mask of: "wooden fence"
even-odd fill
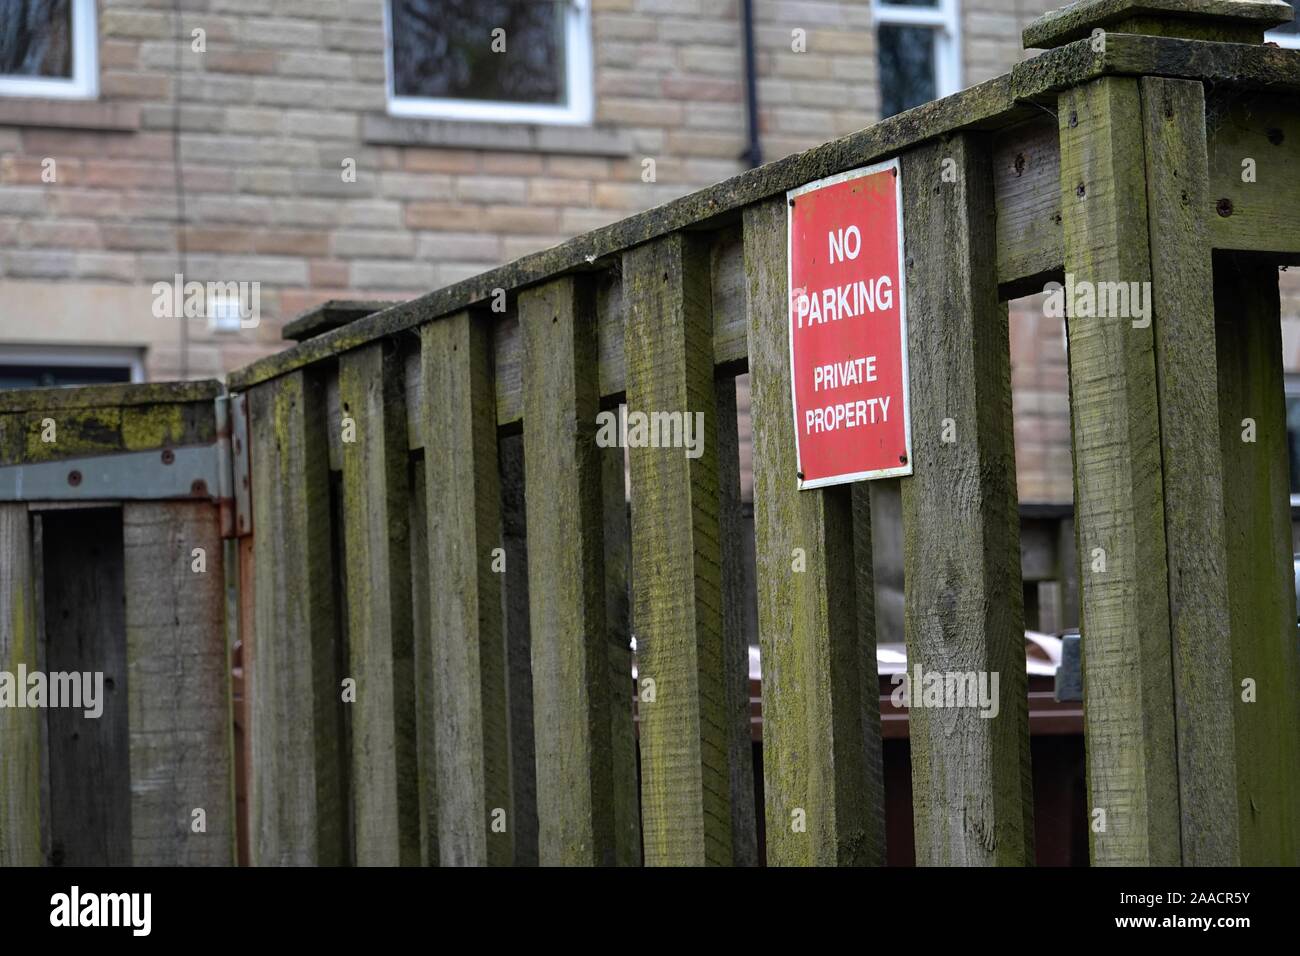
[[[92,605],[115,638],[82,654],[114,654],[131,704],[104,774],[130,825],[99,852],[113,860],[229,861],[231,849],[228,695],[212,554],[225,512],[247,684],[249,843],[254,864],[752,864],[757,860],[742,592],[735,375],[751,375],[767,863],[791,865],[880,864],[885,857],[868,484],[796,491],[788,345],[786,192],[823,177],[898,156],[903,184],[914,474],[902,479],[908,660],[926,670],[999,672],[1004,706],[993,720],[970,710],[913,708],[910,717],[916,856],[920,864],[1028,864],[1034,856],[1006,301],[1059,281],[1150,282],[1153,322],[1074,317],[1068,331],[1092,858],[1095,864],[1300,863],[1300,702],[1277,268],[1300,259],[1300,52],[1262,45],[1263,31],[1292,16],[1286,3],[1215,0],[1088,0],[1035,21],[1024,40],[1047,51],[1004,76],[458,284],[322,333],[230,376],[235,487],[197,503],[120,504],[89,519],[13,492],[0,508],[0,666],[38,661],[33,597],[43,580],[45,646]],[[153,386],[115,394],[30,392],[0,397],[0,462],[7,470],[41,460],[40,421],[58,421],[60,457],[205,442],[212,395],[178,386],[164,418],[133,414]],[[57,772],[78,760],[51,715],[46,743],[31,711],[0,711],[0,863],[52,860],[64,801],[99,807]],[[625,450],[597,446],[596,414],[618,407],[704,413],[703,455],[640,447]],[[86,540],[114,549],[123,535],[126,623],[103,620],[105,594],[82,595]],[[186,576],[194,542],[208,546],[208,577]],[[78,432],[68,403],[95,406],[102,419]],[[194,807],[208,807],[205,839],[188,826]]]

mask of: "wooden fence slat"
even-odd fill
[[[44,713],[36,708],[0,708],[0,867],[36,866],[42,863],[41,758],[41,729]],[[21,666],[29,672],[38,670],[38,630],[36,610],[36,581],[30,518],[26,504],[0,503],[0,671],[16,674]]]
[[[902,165],[907,291],[913,475],[901,480],[904,535],[905,630],[912,703],[909,711],[916,859],[920,865],[1029,865],[1034,859],[1020,553],[1012,422],[1007,307],[998,301],[995,270],[992,174],[985,141],[963,134],[904,155]],[[923,706],[924,675],[975,674],[983,692],[998,680],[993,717],[982,701],[963,700],[955,707]],[[955,172],[955,182],[944,175],[945,167]]]
[[[744,223],[752,400],[755,523],[759,630],[763,678],[763,744],[767,862],[774,865],[884,865],[884,796],[881,784],[878,687],[875,664],[874,621],[860,620],[857,590],[872,587],[870,564],[858,560],[855,540],[869,533],[869,512],[854,505],[854,489],[843,486],[801,492],[797,489],[794,424],[791,402],[788,323],[786,202],[784,198],[746,209]]]
[[[639,706],[644,850],[647,865],[729,865],[732,859],[718,506],[717,442],[708,247],[698,239],[679,233],[630,250],[623,258],[623,300],[626,312],[625,353],[632,495],[632,572],[639,681],[654,681],[654,702],[643,691]],[[681,424],[676,447],[639,446],[631,415],[675,415]],[[687,426],[700,445],[697,457],[688,457],[684,442]]]
[[[535,731],[529,610],[527,528],[526,523],[524,440],[521,433],[502,436],[499,443],[501,474],[503,542],[506,563],[504,592],[511,771],[511,790],[514,806],[515,865],[534,866],[538,864],[538,817],[537,812]]]
[[[616,845],[609,662],[605,616],[603,517],[600,458],[596,440],[598,410],[594,297],[592,285],[569,276],[522,292],[518,309],[524,338],[524,433],[528,494],[529,585],[538,763],[539,857],[541,865],[614,864]]]
[[[166,502],[123,504],[131,805],[132,861],[134,865],[232,865],[235,851],[234,785],[232,760],[230,662],[224,622],[226,589],[219,511],[208,503]],[[205,831],[194,832],[193,810],[204,810]]]
[[[1179,804],[1173,706],[1164,504],[1153,333],[1121,318],[1069,317],[1068,332],[1078,556],[1081,573],[1085,728],[1088,760],[1090,840],[1094,864],[1173,865],[1180,861]],[[1075,282],[1149,282],[1151,275],[1144,176],[1141,116],[1137,80],[1106,77],[1066,92],[1059,98],[1062,207],[1066,278]]]
[[[610,714],[615,817],[616,864],[623,866],[640,866],[642,861],[640,810],[638,786],[638,745],[634,720],[631,638],[632,634],[630,592],[630,529],[624,447],[618,445],[601,449],[601,480],[604,520],[603,534],[606,623],[610,689]]]
[[[495,400],[492,375],[492,329],[464,312],[421,327],[421,363],[430,583],[430,629],[438,802],[439,853],[442,865],[508,865],[513,859],[513,817],[510,789],[510,755],[501,575],[492,568],[502,543],[501,504]]]
[[[1231,607],[1232,663],[1230,699],[1234,720],[1240,857],[1243,865],[1300,865],[1300,706],[1297,702],[1300,673],[1296,641],[1296,610],[1293,586],[1290,481],[1277,266],[1272,262],[1225,256],[1215,261],[1214,301],[1216,314],[1220,428],[1226,513],[1227,587]],[[1246,701],[1246,681],[1253,682],[1252,700]]]
[[[331,531],[331,501],[323,382],[306,372],[297,371],[254,388],[250,395],[251,459],[254,521],[255,637],[245,657],[246,687],[251,713],[250,840],[254,865],[338,865],[346,862],[344,758],[340,732],[342,700],[336,662],[339,622]]]
[[[432,651],[430,640],[430,591],[427,534],[428,530],[425,465],[422,456],[412,462],[409,475],[410,537],[414,666],[421,853],[421,866],[436,866],[439,862],[437,814],[436,741],[436,719],[433,702]]]
[[[741,498],[736,380],[728,376],[715,380],[718,429],[719,523],[721,554],[725,683],[732,822],[732,863],[737,866],[757,866],[759,861],[756,830],[749,672],[749,648],[745,616],[745,550],[740,542],[747,531],[743,519]],[[743,287],[736,296],[743,301]]]
[[[1232,663],[1225,528],[1223,469],[1220,462],[1218,429],[1206,425],[1218,421],[1218,383],[1215,343],[1213,272],[1205,211],[1212,206],[1208,181],[1204,86],[1199,82],[1146,76],[1140,80],[1152,286],[1156,379],[1160,408],[1170,620],[1183,864],[1188,865],[1237,865],[1240,860],[1234,745]]]
[[[251,745],[250,734],[252,706],[249,697],[248,677],[251,649],[254,643],[256,591],[256,579],[254,565],[255,542],[251,533],[237,539],[236,558],[238,570],[237,587],[237,611],[240,648],[240,697],[236,707],[236,820],[238,839],[238,866],[251,865],[249,796],[251,773]]]
[[[415,865],[420,862],[420,842],[412,604],[410,566],[407,440],[402,357],[392,342],[382,342],[346,353],[340,358],[338,379],[341,420],[329,424],[343,434],[341,423],[351,421],[355,440],[341,443],[345,552],[347,566],[348,676],[356,681],[356,700],[351,705],[351,775],[357,864],[382,866]]]

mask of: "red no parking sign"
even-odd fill
[[[799,489],[805,489],[868,479],[912,474],[900,170],[897,159],[811,183],[788,193],[789,332]]]

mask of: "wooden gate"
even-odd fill
[[[229,864],[234,862],[235,816],[223,545],[222,449],[229,447],[228,403],[216,381],[197,383],[0,392],[0,679],[9,681],[9,699],[0,691],[0,865]],[[100,713],[39,698],[33,674],[44,675],[51,696],[60,675],[100,675],[98,687],[84,685]]]
[[[248,680],[249,835],[254,864],[749,864],[756,863],[734,376],[751,375],[767,863],[789,865],[879,864],[885,860],[868,484],[796,491],[787,334],[786,191],[827,176],[898,156],[904,193],[914,475],[903,479],[907,655],[927,671],[1000,673],[1004,705],[992,720],[972,710],[914,708],[910,713],[916,854],[919,864],[1028,864],[1034,856],[1006,301],[1060,282],[1066,289],[1077,546],[1081,592],[1091,852],[1094,864],[1300,863],[1300,701],[1277,269],[1300,258],[1300,52],[1262,45],[1263,31],[1292,17],[1286,3],[1215,0],[1088,0],[1036,20],[1023,38],[1045,52],[1001,77],[444,289],[325,332],[229,376],[230,401],[247,403],[252,501],[238,550],[239,622]],[[197,781],[149,798],[149,761],[182,747],[180,709],[226,707],[204,588],[166,590],[180,624],[152,631],[132,596],[179,580],[168,551],[144,552],[149,540],[216,540],[214,506],[124,505],[128,694],[192,654],[209,669],[167,711],[148,693],[139,706],[170,720],[137,744],[133,709],[117,784],[161,816],[130,816],[133,860],[196,845],[179,827],[194,803],[229,795],[228,722],[182,756]],[[52,643],[50,605],[84,583],[64,574],[69,532],[115,546],[108,515],[91,527],[32,503],[0,505],[5,557],[0,662],[34,659],[32,595],[44,559],[45,636]],[[52,772],[62,758],[29,713],[0,711],[0,859],[39,860],[38,808],[78,799]],[[703,455],[643,446],[622,450],[597,443],[597,414],[618,408],[704,413]],[[33,462],[39,421],[82,392],[5,396],[4,465]],[[1150,283],[1151,321],[1093,317],[1068,290],[1114,282]],[[45,525],[44,557],[31,564],[32,513]],[[156,448],[182,443],[177,433],[146,429]]]

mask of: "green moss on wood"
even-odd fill
[[[1234,42],[1259,42],[1265,30],[1293,20],[1291,6],[1281,0],[1109,0],[1080,0],[1042,15],[1027,26],[1022,33],[1025,49],[1055,47],[1089,36],[1094,29],[1101,28],[1110,33],[1149,33],[1192,39]]]

